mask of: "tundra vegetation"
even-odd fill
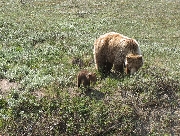
[[[0,88],[0,135],[94,135],[131,135],[135,136],[178,135],[180,132],[180,87],[179,81],[180,77],[180,17],[180,1],[176,0],[128,0],[57,0],[0,0],[0,7]],[[95,66],[93,60],[93,46],[94,40],[102,34],[112,31],[121,33],[137,40],[140,46],[143,55],[144,63],[143,67],[134,75],[124,77],[111,75],[104,79],[100,80],[100,74],[97,73],[98,81],[94,87],[86,91],[77,88],[76,74],[81,69],[87,69],[91,71],[95,71]]]

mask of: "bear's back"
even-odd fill
[[[128,53],[137,54],[141,54],[141,52],[139,48],[139,46],[136,40],[133,39],[118,33],[114,32],[110,32],[108,33],[107,33],[103,35],[102,35],[97,39],[95,41],[94,45],[97,50],[101,49],[105,49],[106,51],[109,50],[111,51],[111,53],[118,50],[120,51],[122,50],[125,54],[125,52]]]
[[[108,47],[107,46],[111,47],[116,46],[121,47],[119,46],[121,42],[126,41],[129,39],[131,39],[121,34],[114,32],[110,32],[108,33],[107,33],[103,35],[102,35],[97,39],[95,41],[95,45],[98,46],[102,46],[106,47],[104,46]]]

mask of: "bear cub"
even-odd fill
[[[96,74],[88,71],[86,70],[82,70],[78,73],[77,78],[77,83],[78,89],[81,85],[82,84],[85,88],[86,86],[86,88],[90,86],[90,84],[95,84],[97,80]]]

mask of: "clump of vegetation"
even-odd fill
[[[178,127],[179,120],[178,119],[179,106],[178,108],[179,100],[179,96],[178,92],[180,87],[178,81],[168,78],[167,73],[160,70],[155,72],[153,66],[148,68],[144,68],[133,76],[123,78],[124,81],[118,82],[118,87],[115,93],[105,90],[102,97],[98,96],[94,96],[99,92],[96,90],[90,90],[84,94],[81,93],[73,96],[68,89],[57,89],[58,85],[56,87],[54,83],[51,93],[56,93],[53,97],[48,96],[38,99],[34,96],[28,93],[20,94],[17,92],[12,92],[9,96],[8,100],[3,98],[1,101],[1,115],[4,115],[1,121],[1,126],[3,129],[3,133],[25,135],[53,135],[57,134],[68,135],[82,135],[86,134],[93,135],[126,134],[131,135],[160,134],[167,133],[169,134],[174,133],[178,133],[178,130],[172,130],[173,128]],[[112,79],[110,77],[104,80],[109,83],[100,89],[102,93],[105,88],[109,88],[109,85],[115,86],[113,85],[116,79]],[[101,99],[95,99],[99,97]]]
[[[171,78],[170,77],[165,69],[158,69],[155,67],[147,67],[142,69],[135,75],[125,80],[125,82],[121,82],[119,85],[120,91],[121,89],[122,99],[123,103],[125,103],[131,107],[136,114],[138,119],[137,118],[135,122],[135,128],[134,132],[138,135],[155,134],[167,133],[168,134],[174,134],[174,133],[178,134],[178,130],[173,130],[174,127],[178,127],[178,122],[179,124],[178,118],[179,110],[179,95],[180,85],[178,80],[175,80]]]

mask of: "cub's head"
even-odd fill
[[[96,83],[97,79],[96,74],[94,73],[89,72],[86,76],[89,81],[94,84]]]
[[[134,74],[137,70],[138,72],[138,70],[143,64],[143,62],[142,55],[140,55],[128,54],[126,57],[125,63],[126,69],[126,74]]]

